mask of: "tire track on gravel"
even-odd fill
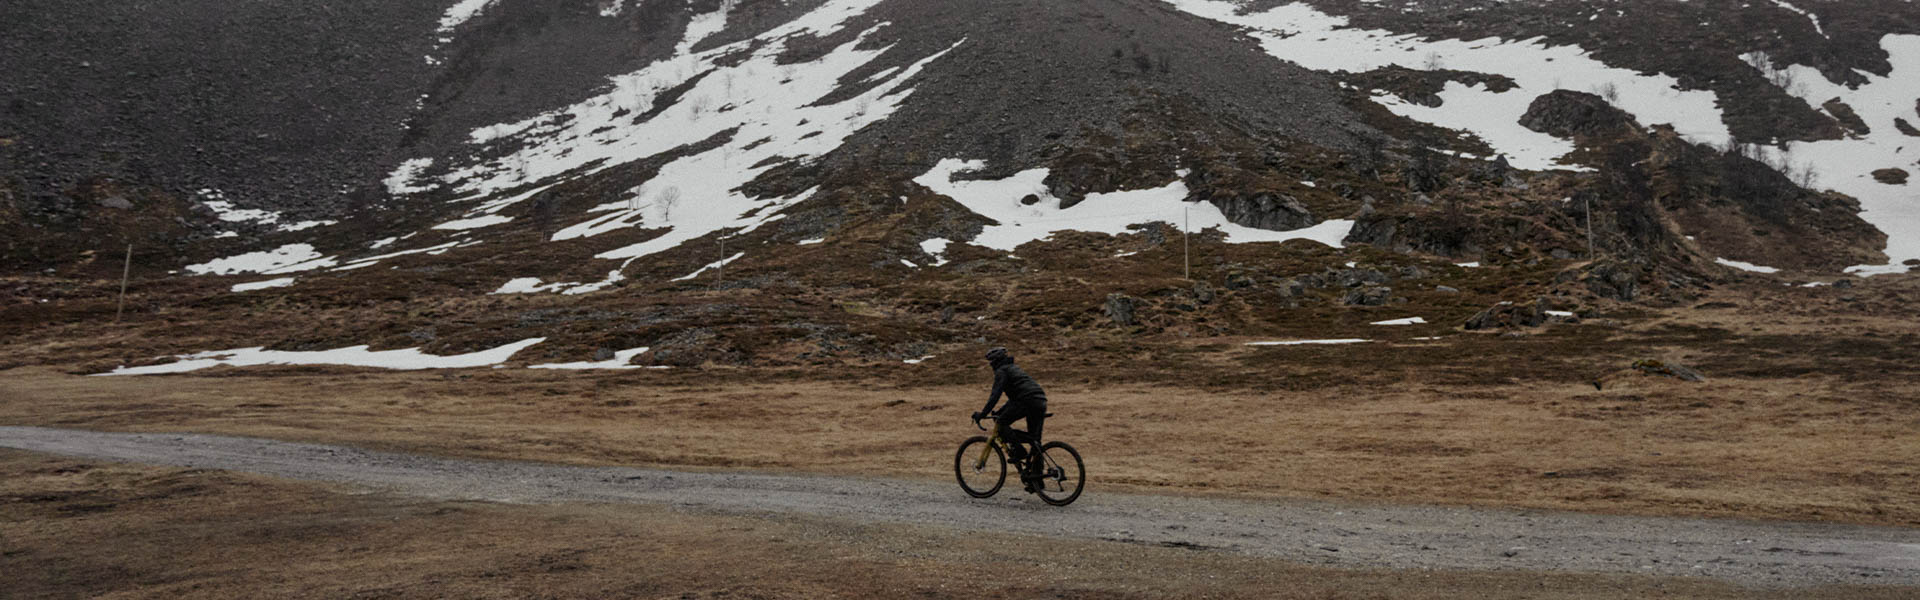
[[[653,503],[700,510],[757,513],[796,513],[868,522],[886,522],[1100,540],[1239,553],[1317,565],[1400,569],[1523,570],[1709,577],[1767,586],[1854,584],[1920,586],[1920,530],[1828,524],[1614,516],[1540,511],[1302,501],[1256,501],[1099,493],[1097,463],[1090,467],[1089,493],[1069,508],[1053,508],[1012,490],[989,500],[971,500],[951,483],[827,476],[692,472],[455,459],[260,439],[194,434],[136,434],[26,427],[0,427],[0,447],[103,460],[229,470],[286,478],[346,484],[429,498],[524,503]]]

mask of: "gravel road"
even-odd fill
[[[451,459],[249,438],[188,434],[134,434],[24,427],[0,427],[0,447],[103,460],[228,470],[295,479],[339,483],[429,498],[526,503],[656,503],[701,510],[759,513],[796,513],[869,522],[888,522],[1102,540],[1246,554],[1328,566],[1410,569],[1499,569],[1710,577],[1763,586],[1807,586],[1839,583],[1920,586],[1920,530],[1822,524],[1612,516],[1536,511],[1299,501],[1248,501],[1101,493],[1095,456],[1089,490],[1074,506],[1051,508],[1014,489],[989,500],[971,500],[951,483],[820,476],[692,472]],[[928,465],[929,471],[944,472],[950,465]]]

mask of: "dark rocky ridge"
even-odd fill
[[[922,190],[901,183],[945,157],[988,159],[987,178],[1041,165],[1055,169],[1047,184],[1069,204],[1088,193],[1166,184],[1180,167],[1194,169],[1192,200],[1215,202],[1237,223],[1285,230],[1383,207],[1363,220],[1351,241],[1449,256],[1473,256],[1514,243],[1566,246],[1560,229],[1520,234],[1526,223],[1473,203],[1521,199],[1519,178],[1501,165],[1439,159],[1426,146],[1446,147],[1455,141],[1379,110],[1364,113],[1362,92],[1339,88],[1336,78],[1275,59],[1224,26],[1149,0],[1009,0],[968,4],[888,0],[834,36],[793,41],[787,60],[802,60],[884,22],[865,44],[892,50],[844,78],[840,95],[859,91],[865,77],[967,41],[916,78],[912,97],[893,117],[859,132],[823,160],[781,166],[749,187],[770,193],[824,190],[782,234],[817,238],[863,215],[866,193],[916,197]],[[106,101],[47,120],[22,119],[23,134],[4,133],[17,224],[68,211],[91,215],[102,200],[133,198],[134,214],[154,205],[147,229],[167,232],[172,245],[206,232],[207,216],[181,206],[192,187],[221,187],[247,207],[288,210],[302,217],[361,216],[332,232],[341,247],[416,230],[450,209],[432,195],[386,205],[379,182],[401,157],[458,155],[480,150],[464,142],[472,127],[520,120],[600,93],[608,75],[630,71],[670,51],[692,14],[716,9],[719,0],[631,6],[617,18],[601,17],[598,0],[501,0],[435,49],[438,9],[326,15],[328,9],[262,2],[229,25],[250,32],[200,64],[205,49],[178,40],[213,13],[177,2],[161,10],[84,2],[71,11],[13,5],[6,43],[31,50],[6,55],[39,83],[8,84],[9,105],[33,108],[66,94],[86,100],[106,89],[130,90],[147,111],[123,117],[168,134],[154,135],[99,125]],[[523,207],[544,227],[629,186],[652,168],[638,165],[562,186]],[[150,73],[134,68],[130,79],[75,77],[61,63],[89,55],[146,57],[141,69],[185,68],[217,91],[144,85]],[[1640,204],[1596,207],[1626,216],[1611,220],[1620,244],[1649,242],[1647,252],[1684,254],[1646,197]],[[706,47],[752,36],[818,3],[745,0]],[[1359,17],[1446,35],[1466,26],[1449,21],[1416,22],[1409,15],[1526,11],[1527,7],[1434,1],[1421,11]],[[1593,137],[1624,124],[1596,122],[1611,108],[1593,98],[1569,115],[1542,115],[1538,127],[1564,135]],[[1375,73],[1352,76],[1382,78],[1416,99],[1450,80],[1502,85],[1501,78],[1469,73]],[[1515,24],[1483,23],[1474,36],[1527,33],[1568,16],[1574,3],[1548,3]],[[66,31],[89,31],[124,42],[86,51],[58,37]],[[151,187],[146,196],[77,182],[104,173],[119,187]],[[225,254],[268,241],[249,239],[217,246]],[[1645,187],[1652,174],[1601,177]],[[169,96],[184,99],[177,115],[159,109]],[[90,155],[101,148],[124,148],[117,159]],[[1616,57],[1630,65],[1649,57],[1629,52]],[[1320,190],[1300,187],[1305,177],[1329,184]],[[1714,37],[1714,49],[1738,47],[1734,40]],[[56,236],[105,229],[50,229]],[[1811,196],[1786,194],[1780,202],[1804,202]],[[67,22],[86,16],[102,25]],[[1427,210],[1436,199],[1450,210]],[[446,64],[426,65],[430,53]]]
[[[133,3],[111,0],[27,0],[0,4],[0,112],[0,159],[0,175],[13,189],[26,217],[53,224],[80,218],[88,209],[58,199],[80,181],[99,176],[180,196],[202,187],[220,188],[236,199],[272,199],[268,207],[317,216],[337,211],[342,188],[372,185],[387,171],[387,150],[395,147],[415,99],[432,73],[423,57],[430,53],[440,8],[432,4],[350,0],[324,3],[272,0],[234,4],[169,0]]]

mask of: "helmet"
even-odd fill
[[[985,354],[986,361],[997,364],[1006,361],[1012,360],[1012,357],[1005,347],[994,347]]]

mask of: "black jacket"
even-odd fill
[[[991,412],[998,403],[1003,393],[1007,396],[1009,405],[1022,404],[1045,408],[1047,399],[1043,390],[1037,382],[1016,364],[1008,362],[994,367],[995,377],[990,397],[983,412]]]

